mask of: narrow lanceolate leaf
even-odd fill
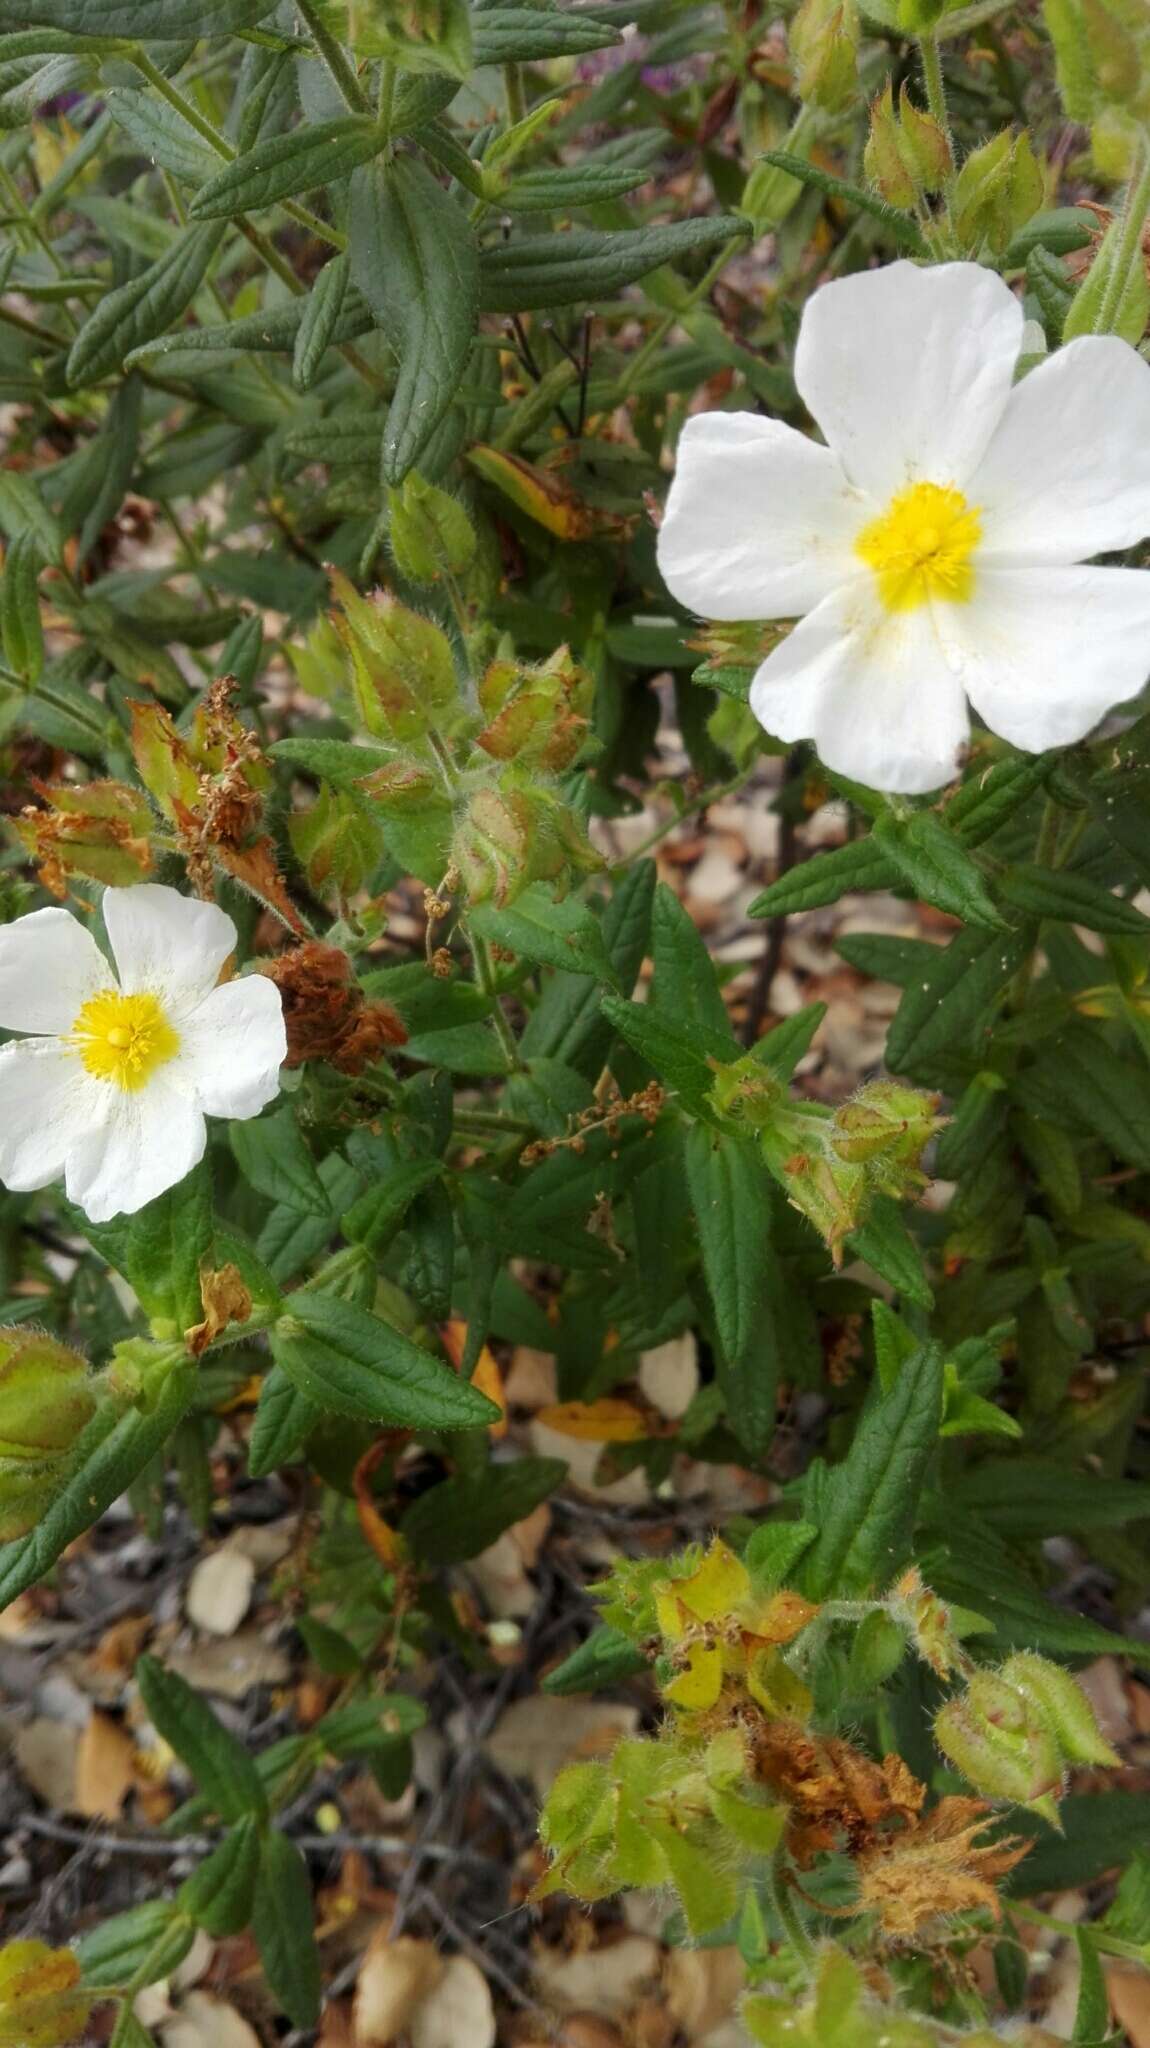
[[[966,924],[994,928],[1004,922],[988,895],[983,874],[957,838],[932,811],[920,811],[905,819],[889,811],[881,815],[874,826],[875,837],[905,881],[923,900],[962,919]]]
[[[522,1456],[509,1465],[490,1465],[479,1474],[449,1478],[421,1495],[403,1518],[402,1534],[418,1562],[441,1567],[471,1558],[494,1543],[505,1531],[534,1511],[564,1481],[568,1469],[564,1460]]]
[[[500,1410],[478,1390],[382,1320],[349,1303],[318,1292],[298,1290],[289,1298],[289,1311],[271,1334],[272,1355],[288,1379],[321,1410],[417,1429],[457,1429],[488,1425],[499,1420]]]
[[[890,856],[876,842],[871,835],[814,856],[781,876],[750,904],[748,914],[754,918],[789,915],[836,902],[843,894],[867,891],[886,891],[900,886],[900,874]]]
[[[207,37],[252,28],[274,10],[275,0],[149,0],[146,24],[141,14],[141,0],[21,0],[19,11],[20,24],[58,27],[89,36],[122,36],[137,39],[145,29],[149,41]]]
[[[286,306],[280,306],[230,322],[217,322],[159,337],[134,349],[125,359],[126,367],[171,353],[194,351],[227,353],[237,351],[266,352],[293,351],[309,301],[301,298]],[[335,345],[358,338],[372,331],[373,317],[358,292],[348,287],[330,338]]]
[[[594,1080],[602,1069],[612,1032],[600,1009],[602,984],[596,976],[563,972],[550,978],[521,1038],[523,1059],[550,1057],[575,1069],[587,1079]],[[656,869],[653,861],[643,860],[625,872],[601,917],[602,939],[617,986],[628,992],[633,986],[647,950]]]
[[[182,1331],[198,1320],[202,1311],[199,1272],[212,1242],[211,1182],[208,1167],[202,1162],[191,1174],[135,1213],[93,1226],[79,1210],[64,1205],[74,1227],[132,1285],[147,1316],[173,1324]]]
[[[266,1795],[249,1751],[218,1719],[199,1692],[151,1656],[143,1656],[136,1665],[136,1678],[147,1714],[156,1729],[188,1769],[198,1790],[209,1800],[213,1810],[225,1821],[237,1822],[247,1813],[263,1818],[267,1811]]]
[[[891,1392],[864,1412],[846,1460],[822,1476],[818,1511],[819,1536],[804,1558],[800,1573],[805,1590],[815,1599],[861,1593],[886,1586],[909,1554],[920,1492],[936,1445],[942,1417],[943,1359],[939,1346],[925,1344],[905,1363]]]
[[[605,165],[589,165],[537,169],[512,179],[496,196],[496,204],[511,212],[555,211],[594,204],[623,196],[645,182],[651,175],[649,168]]]
[[[308,1146],[293,1112],[288,1108],[265,1117],[231,1124],[232,1148],[241,1172],[251,1186],[274,1202],[280,1202],[306,1215],[330,1216],[330,1201]]]
[[[516,312],[607,298],[664,264],[750,233],[750,224],[732,216],[719,216],[616,232],[579,231],[518,237],[484,250],[480,267],[481,306],[485,311]]]
[[[248,1469],[251,1477],[261,1477],[295,1460],[307,1438],[322,1420],[322,1410],[296,1387],[278,1365],[273,1365],[265,1376],[254,1418],[248,1446]]]
[[[478,254],[471,226],[459,205],[415,157],[403,157],[383,166],[360,169],[352,179],[350,224],[352,275],[397,357],[399,370],[383,442],[383,471],[386,482],[398,486],[418,458],[450,406],[465,369],[475,331],[478,290]]]
[[[475,906],[469,918],[479,935],[530,961],[596,975],[600,982],[609,984],[613,976],[599,921],[587,907],[570,896],[556,902],[544,885],[534,885],[523,891],[512,905],[502,907],[489,903]]]
[[[314,1903],[307,1868],[299,1848],[287,1835],[272,1829],[263,1840],[256,1884],[252,1925],[268,1985],[294,2027],[310,2031],[318,2022],[321,2000],[321,1966],[314,1933]]]
[[[1063,871],[1055,872],[1041,866],[1020,865],[1006,870],[998,884],[1003,899],[1036,917],[1076,924],[1100,933],[1145,937],[1150,931],[1150,917],[1085,876]]]
[[[652,912],[651,940],[654,970],[651,1004],[657,1014],[678,1028],[694,1027],[703,1035],[713,1037],[716,1056],[729,1056],[735,1049],[728,1014],[708,949],[688,912],[664,883],[656,889]]]
[[[881,221],[893,241],[903,248],[920,255],[926,253],[921,233],[913,218],[889,204],[874,193],[840,178],[792,152],[784,150],[767,150],[758,160],[769,164],[854,210],[863,212]]]
[[[380,152],[388,138],[369,117],[348,115],[267,138],[219,170],[198,192],[189,210],[194,219],[215,219],[265,207],[281,199],[309,192],[346,176]]]
[[[1044,782],[1050,770],[1051,755],[1009,755],[971,776],[948,802],[944,815],[946,825],[957,834],[968,850],[981,844],[1010,819]]]
[[[40,540],[31,529],[27,529],[9,544],[0,579],[0,643],[8,667],[30,687],[36,683],[44,667],[44,641],[39,602],[38,576],[42,563]]]
[[[220,165],[220,156],[183,115],[150,91],[113,86],[103,93],[105,106],[134,147],[162,168],[186,183],[198,185],[215,175]]]
[[[253,1815],[242,1818],[181,1886],[177,1899],[178,1907],[209,1934],[219,1939],[241,1933],[250,1920],[260,1855],[260,1830]]]
[[[342,251],[330,259],[320,271],[305,304],[294,345],[292,374],[295,387],[301,391],[309,389],[315,378],[325,353],[334,339],[350,278],[350,255]]]
[[[942,1055],[977,1053],[988,1018],[1031,949],[1033,931],[989,933],[974,929],[960,933],[908,984],[887,1035],[886,1061],[889,1071],[932,1079],[932,1066]]]
[[[135,278],[97,303],[73,343],[67,363],[67,379],[72,386],[94,382],[120,367],[129,352],[166,331],[183,313],[196,295],[224,232],[223,224],[196,225],[184,232],[166,253]]]
[[[699,1235],[704,1275],[714,1311],[725,1370],[721,1374],[731,1428],[751,1453],[762,1454],[773,1435],[779,1359],[771,1341],[772,1325],[765,1306],[776,1263],[771,1246],[771,1197],[767,1172],[753,1143],[694,1124],[687,1134],[685,1152],[688,1187]]]
[[[476,66],[530,61],[581,54],[623,41],[617,29],[584,14],[552,8],[538,9],[532,6],[496,6],[475,14],[472,49]]]

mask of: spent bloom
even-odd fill
[[[286,1041],[279,990],[262,974],[219,983],[220,973],[236,945],[236,926],[218,906],[184,897],[169,887],[148,884],[105,890],[102,913],[116,968],[110,966],[87,928],[61,907],[38,910],[0,929],[0,1028],[27,1035],[0,1048],[0,1181],[14,1191],[34,1190],[64,1176],[67,1194],[94,1223],[137,1210],[186,1176],[206,1149],[205,1114],[244,1119],[254,1116],[277,1094]]]
[[[687,421],[659,542],[659,566],[674,597],[705,617],[725,621],[797,618],[799,622],[756,671],[749,700],[756,717],[778,739],[812,738],[828,767],[882,790],[925,794],[952,778],[969,731],[967,700],[990,730],[1028,752],[1079,741],[1111,706],[1138,692],[1150,670],[1150,574],[1133,568],[1086,566],[1095,555],[1127,549],[1150,532],[1150,368],[1123,339],[1075,338],[1014,385],[1024,323],[1022,306],[996,274],[969,262],[920,269],[905,261],[824,285],[805,307],[795,357],[796,384],[827,445],[767,417],[714,411]]]

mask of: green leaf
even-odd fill
[[[994,1459],[967,1470],[955,1479],[952,1497],[956,1506],[969,1508],[1004,1535],[1019,1540],[1040,1540],[1121,1525],[1130,1521],[1150,1520],[1150,1485],[1093,1475],[1043,1460],[1028,1458]]]
[[[219,168],[220,156],[183,115],[151,91],[113,86],[102,93],[106,108],[137,150],[183,182],[198,185],[215,174]]]
[[[651,174],[648,166],[602,165],[586,164],[568,167],[548,167],[526,172],[512,179],[494,195],[494,203],[510,212],[561,212],[622,197],[648,180]]]
[[[846,893],[888,890],[899,887],[899,871],[890,857],[870,835],[818,854],[782,875],[750,904],[747,915],[755,918],[790,915],[836,902]]]
[[[750,224],[733,216],[697,218],[669,225],[603,233],[586,230],[514,238],[483,250],[480,266],[480,304],[486,312],[517,312],[600,300],[612,296],[660,266],[750,233]]]
[[[286,739],[274,742],[268,751],[271,758],[329,781],[335,788],[355,793],[358,783],[373,771],[390,765],[395,759],[394,749],[361,745],[353,742],[309,737]]]
[[[919,1552],[925,1581],[943,1598],[981,1614],[993,1627],[995,1648],[1038,1650],[1066,1657],[1090,1657],[1119,1651],[1124,1638],[1051,1602],[1027,1580],[1019,1566],[1018,1555],[968,1509],[963,1518],[960,1536],[931,1543]]]
[[[110,1403],[100,1408],[76,1444],[67,1481],[34,1529],[0,1548],[0,1608],[45,1576],[68,1545],[97,1521],[107,1508],[137,1479],[170,1436],[191,1405],[196,1391],[196,1373],[189,1363],[172,1364],[160,1386],[141,1398],[141,1403],[118,1416]]]
[[[322,1419],[322,1410],[296,1387],[279,1367],[273,1364],[263,1381],[248,1444],[248,1468],[252,1478],[265,1476],[283,1465],[294,1462],[307,1437]]]
[[[905,818],[889,810],[877,818],[873,834],[906,883],[923,900],[973,926],[1000,927],[1004,922],[987,893],[984,877],[956,837],[932,811],[918,811]]]
[[[853,1253],[864,1260],[901,1295],[918,1306],[928,1309],[933,1306],[934,1296],[924,1270],[922,1254],[905,1221],[899,1203],[890,1196],[880,1195],[875,1198],[863,1225],[850,1233],[849,1244]]]
[[[1050,772],[1052,755],[1007,755],[982,771],[972,774],[947,804],[944,816],[946,826],[957,834],[968,849],[982,844],[1016,813],[1042,785]]]
[[[891,1072],[930,1077],[934,1062],[947,1052],[978,1055],[987,1019],[1032,948],[1032,935],[1025,931],[988,934],[980,929],[960,932],[908,986],[887,1034],[886,1063]]]
[[[773,1593],[790,1579],[799,1560],[814,1542],[819,1532],[815,1524],[802,1521],[787,1522],[768,1521],[758,1524],[752,1532],[743,1555],[743,1560],[755,1583],[756,1593],[763,1596]]]
[[[95,1988],[122,1985],[135,1978],[142,1984],[156,1982],[177,1968],[192,1947],[195,1927],[184,1917],[175,1901],[153,1899],[104,1920],[78,1937],[75,1947],[85,1984]]]
[[[648,1668],[648,1660],[624,1634],[612,1627],[601,1625],[594,1629],[584,1643],[558,1666],[543,1677],[540,1688],[544,1693],[557,1696],[596,1691],[616,1684]]]
[[[548,7],[538,9],[533,6],[493,6],[474,14],[473,58],[476,66],[526,62],[585,53],[623,41],[617,29],[588,15]]]
[[[757,1041],[753,1049],[756,1061],[787,1083],[791,1080],[798,1065],[808,1051],[827,1010],[827,1003],[817,1000],[775,1024]]]
[[[259,1118],[232,1122],[229,1134],[233,1153],[243,1176],[256,1191],[300,1214],[331,1219],[331,1202],[291,1107],[286,1107]]]
[[[40,540],[31,529],[26,529],[9,543],[0,578],[0,646],[9,669],[29,687],[34,686],[44,670],[45,648],[39,600],[38,578],[42,562]]]
[[[81,327],[69,354],[66,372],[71,387],[94,383],[121,367],[130,352],[164,334],[190,305],[202,283],[224,233],[224,225],[215,223],[185,229],[167,252],[136,277],[101,299]]]
[[[442,1162],[436,1159],[401,1162],[387,1170],[385,1176],[365,1190],[342,1219],[341,1230],[349,1243],[363,1243],[373,1254],[383,1248],[396,1233],[415,1197],[441,1177],[443,1170]]]
[[[375,121],[367,117],[348,115],[270,136],[220,169],[197,193],[188,211],[197,220],[225,218],[249,211],[260,210],[281,199],[313,191],[345,177],[385,148],[388,138]]]
[[[773,1435],[780,1360],[774,1347],[766,1296],[781,1283],[771,1244],[771,1193],[768,1173],[753,1143],[694,1124],[686,1135],[685,1155],[688,1186],[699,1234],[704,1275],[715,1313],[724,1369],[721,1376],[730,1426],[752,1455],[765,1451]]]
[[[175,1904],[209,1935],[221,1938],[241,1933],[250,1921],[260,1854],[260,1830],[255,1814],[247,1814],[233,1828],[181,1886]]]
[[[602,1015],[624,1041],[647,1062],[661,1081],[681,1098],[683,1106],[709,1124],[718,1121],[709,1099],[713,1081],[710,1045],[697,1031],[684,1031],[655,1013],[649,1005],[639,1004],[609,996],[602,999]]]
[[[468,916],[478,935],[516,954],[544,965],[592,974],[601,983],[611,983],[613,976],[599,921],[587,906],[570,896],[555,901],[548,886],[537,882],[521,892],[512,904],[500,906],[488,901],[474,906]]]
[[[149,41],[180,40],[225,34],[254,27],[271,12],[276,0],[150,0],[145,32]],[[86,36],[121,36],[137,40],[144,26],[140,14],[140,0],[20,0],[20,23],[64,28]]]
[[[775,149],[763,152],[756,162],[765,162],[847,206],[881,221],[893,241],[900,247],[920,256],[928,253],[920,231],[911,217],[895,208],[872,192],[833,175],[793,152]]]
[[[601,984],[596,976],[559,973],[549,980],[520,1040],[522,1058],[554,1058],[592,1081],[600,1074],[610,1045],[611,1031],[601,1012]],[[645,859],[631,867],[617,884],[600,919],[603,946],[612,969],[611,982],[623,990],[632,989],[648,949],[652,903],[657,873],[654,862]]]
[[[383,472],[386,483],[398,486],[418,459],[451,404],[464,373],[475,332],[478,283],[478,256],[472,229],[460,206],[417,158],[407,156],[355,172],[351,182],[350,233],[352,275],[398,359],[399,371],[389,410],[383,445]]]
[[[698,930],[686,909],[666,884],[659,884],[655,892],[652,915],[651,940],[654,972],[651,1003],[655,1011],[676,1025],[694,1028],[734,1050],[734,1040],[726,1007],[717,981],[714,963]]]
[[[1143,912],[1084,875],[1035,865],[1020,865],[1006,869],[996,885],[1004,899],[1035,918],[1060,920],[1102,933],[1146,938],[1150,931],[1150,919]]]
[[[1142,1066],[1116,1052],[1098,1030],[1083,1024],[1060,1033],[1043,1045],[1039,1062],[1020,1076],[1013,1086],[1017,1099],[1034,1114],[1063,1122],[1068,1114],[1101,1137],[1117,1157],[1136,1167],[1150,1168],[1150,1076]]]
[[[820,1534],[804,1558],[800,1575],[805,1591],[814,1599],[857,1594],[886,1586],[909,1555],[920,1492],[936,1447],[942,1417],[943,1359],[939,1346],[926,1343],[906,1362],[893,1389],[861,1414],[847,1459],[824,1474],[817,1513]]]
[[[480,1473],[449,1478],[422,1494],[407,1512],[400,1527],[404,1538],[419,1562],[433,1567],[459,1563],[488,1548],[509,1528],[529,1515],[564,1481],[568,1467],[563,1460],[524,1456],[507,1465],[491,1465]]]
[[[305,304],[295,340],[293,356],[293,381],[298,391],[308,391],[316,377],[325,353],[334,340],[350,279],[350,255],[345,251],[332,257],[320,270]],[[339,746],[346,743],[328,741],[328,745]]]
[[[64,538],[57,520],[46,504],[32,476],[11,470],[6,473],[0,470],[0,530],[10,539],[15,539],[28,529],[38,537],[45,561],[60,561]]]
[[[1019,1896],[1032,1896],[1089,1886],[1115,1867],[1122,1867],[1150,1838],[1150,1795],[1127,1790],[1073,1794],[1059,1801],[1059,1832],[1054,1832],[1041,1818],[1022,1809],[1011,1810],[1009,1831],[1036,1836],[1035,1846],[1005,1880],[1007,1891]]]
[[[271,1345],[275,1360],[299,1391],[320,1408],[368,1420],[418,1429],[461,1429],[487,1425],[499,1419],[498,1407],[430,1354],[378,1318],[357,1307],[320,1292],[297,1290],[289,1299],[287,1316],[272,1330]]]
[[[267,1813],[266,1795],[248,1748],[223,1726],[199,1692],[147,1654],[136,1662],[136,1679],[146,1712],[154,1727],[186,1766],[199,1792],[207,1798],[213,1811],[226,1822],[237,1822],[247,1814],[263,1820]]]
[[[269,1988],[294,2027],[308,2031],[318,2024],[322,1987],[320,1960],[314,1933],[314,1903],[307,1868],[298,1846],[287,1836],[274,1828],[263,1838],[251,1924]]]
[[[1024,268],[1032,251],[1042,248],[1059,257],[1088,246],[1098,231],[1098,218],[1084,207],[1063,207],[1037,213],[1013,236],[1001,260],[1003,270]]]

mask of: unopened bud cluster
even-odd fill
[[[1014,1654],[998,1671],[975,1671],[963,1695],[946,1703],[934,1718],[934,1735],[945,1756],[984,1796],[1030,1807],[1054,1820],[1065,1771],[1072,1764],[1116,1765],[1119,1760],[1100,1732],[1088,1699],[1069,1673],[1032,1652]]]
[[[75,1442],[95,1412],[97,1401],[94,1380],[84,1359],[43,1332],[19,1327],[0,1329],[0,1540],[9,1541],[33,1527],[58,1491]]]

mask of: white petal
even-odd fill
[[[814,293],[803,314],[794,361],[799,391],[851,481],[884,503],[896,491],[917,480],[965,487],[987,446],[1008,399],[1024,322],[1022,307],[996,275],[976,264],[958,263],[923,269],[903,261],[831,282]]]
[[[139,1091],[124,1091],[105,1083],[110,1106],[103,1127],[85,1136],[68,1155],[66,1175],[66,1193],[94,1224],[121,1214],[131,1214],[183,1179],[204,1155],[207,1128],[198,1105],[157,1078]]]
[[[1016,563],[1074,563],[1101,553],[1125,549],[1150,533],[1150,366],[1122,339],[1098,336],[1075,339],[1028,375],[1011,393],[999,427],[969,487],[969,496],[983,513],[982,557],[1012,557]]]
[[[980,569],[970,603],[939,608],[940,633],[956,676],[989,729],[1029,752],[1073,743],[1089,732],[1111,706],[1135,695],[1150,674],[1150,571],[1079,566],[1028,570]]]
[[[83,1140],[100,1125],[106,1113],[105,1089],[86,1072],[81,1061],[52,1038],[10,1044],[0,1049],[0,1182],[16,1192],[42,1188],[63,1175],[65,1162]]]
[[[904,612],[888,612],[876,601],[870,577],[857,580],[825,600],[773,651],[754,678],[749,699],[754,714],[771,734],[788,741],[811,737],[827,767],[877,789],[914,795],[934,790],[953,778],[969,728],[962,688],[947,667],[928,604]]]
[[[679,443],[676,469],[658,539],[658,565],[668,588],[679,602],[705,617],[721,620],[761,620],[802,615],[857,567],[852,558],[853,539],[875,509],[848,485],[837,460],[828,450],[786,425],[748,413],[713,412],[688,419]]]
[[[217,987],[180,1026],[180,1051],[164,1071],[164,1079],[194,1099],[207,1114],[244,1118],[256,1115],[280,1090],[279,1070],[288,1050],[279,989],[265,975],[253,974]]]
[[[123,990],[128,993],[147,992],[157,995],[173,1020],[194,1008],[217,983],[221,968],[237,943],[234,922],[218,906],[186,897],[163,885],[144,884],[105,890],[102,907]]]
[[[100,990],[114,985],[114,975],[89,930],[65,909],[43,908],[0,928],[0,1027],[39,1035],[69,1032],[83,1003]]]

